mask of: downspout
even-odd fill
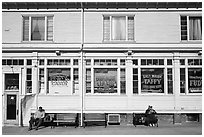
[[[81,50],[80,48],[81,52],[81,58],[80,56],[81,60],[81,76],[82,74],[81,83],[81,121],[80,126],[83,126],[83,118],[84,102],[84,66],[83,61],[84,63],[83,58],[83,53],[84,37],[84,13],[83,2],[81,2]]]

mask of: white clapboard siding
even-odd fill
[[[103,110],[113,110],[111,111],[125,110],[128,106],[128,100],[127,100],[128,98],[124,96],[105,95],[100,95],[96,96],[92,95],[94,96],[86,96],[85,99],[85,110],[94,110],[98,111]]]
[[[158,13],[140,13],[136,14],[136,41],[140,43],[148,43],[155,42],[153,43],[160,42],[179,42],[180,40],[179,14],[177,13],[160,13],[156,12]]]
[[[80,43],[81,41],[81,13],[68,12],[64,13],[60,12],[54,14],[54,41],[60,43]]]
[[[18,43],[22,41],[22,25],[23,21],[22,20],[22,16],[20,12],[2,12],[2,43]]]
[[[185,111],[185,110],[188,111],[188,110],[191,111],[201,111],[202,109],[202,96],[196,95],[187,95],[185,96],[180,96],[180,103],[181,109]]]
[[[38,98],[38,106],[42,106],[45,110],[50,111],[52,111],[50,110],[58,112],[63,111],[70,111],[74,110],[72,111],[79,110],[80,112],[80,98],[79,96],[67,95],[39,95]]]
[[[95,13],[90,12],[86,12],[84,18],[85,18],[84,27],[85,33],[84,38],[84,42],[87,43],[98,43],[103,41],[103,14],[95,12]]]
[[[155,95],[151,96],[142,95],[140,96],[135,96],[131,97],[130,102],[130,108],[137,111],[138,110],[146,110],[149,105],[153,106],[154,109],[158,111],[172,111],[174,108],[174,96],[163,96],[157,95],[159,96]]]

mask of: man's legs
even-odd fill
[[[43,120],[44,119],[40,118],[37,120],[37,125],[35,129],[38,130],[38,127],[42,124]]]
[[[30,121],[29,122],[29,130],[32,130],[32,128],[35,122],[36,121],[34,117],[31,117]]]

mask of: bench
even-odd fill
[[[146,120],[147,118],[145,114],[137,114],[133,113],[133,124],[136,128],[136,125],[143,125],[150,126],[150,124],[153,126],[157,126],[158,128],[158,118],[154,116],[155,121],[154,119],[154,121],[150,121],[150,123],[146,123]]]
[[[83,116],[83,124],[84,122],[83,126],[85,129],[85,126],[92,125],[99,125],[103,124],[105,127],[105,129],[107,125],[107,121],[106,114],[104,113],[85,113]]]
[[[56,126],[60,126],[58,125],[62,124],[67,126],[68,125],[74,125],[75,127],[75,128],[79,126],[78,113],[57,113],[59,114],[55,114],[54,121],[53,119],[54,127]]]

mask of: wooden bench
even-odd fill
[[[99,125],[103,124],[105,127],[105,129],[107,125],[107,121],[106,114],[104,113],[85,113],[83,116],[83,122],[84,122],[83,126],[85,129],[85,126],[92,125],[98,125],[101,124]]]
[[[136,128],[136,125],[142,125],[151,126],[149,125],[150,123],[153,127],[153,125],[157,127],[158,127],[158,120],[157,116],[155,117],[156,119],[152,121],[151,120],[149,124],[146,123],[147,116],[146,118],[146,115],[144,113],[140,114],[133,113],[133,124]]]
[[[54,126],[60,126],[58,125],[63,124],[67,126],[68,125],[75,125],[75,128],[79,126],[78,113],[57,113],[59,114],[55,114],[54,121],[53,119]]]

